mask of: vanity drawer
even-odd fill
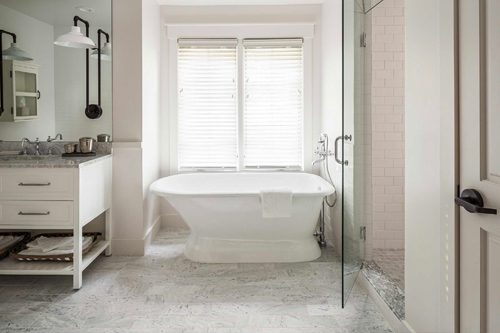
[[[73,202],[69,201],[0,201],[0,229],[4,226],[8,225],[31,226],[35,227],[51,226],[58,226],[73,227]]]
[[[0,170],[0,200],[72,200],[74,191],[73,176],[73,170],[69,169],[40,169],[22,169],[10,170],[6,169]]]

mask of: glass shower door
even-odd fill
[[[366,205],[365,200],[365,185],[367,155],[371,154],[371,147],[367,145],[366,121],[365,102],[365,85],[367,81],[365,74],[365,53],[366,45],[365,20],[363,0],[343,0],[343,110],[342,171],[343,175],[342,182],[342,273],[343,277],[342,286],[342,304],[345,305],[356,280],[361,269],[364,258],[365,220]]]

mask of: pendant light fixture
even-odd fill
[[[95,48],[95,44],[88,36],[88,22],[79,18],[78,16],[75,16],[74,21],[75,26],[72,26],[70,32],[67,33],[58,37],[54,44],[60,46],[74,48]],[[79,26],[76,25],[78,21],[84,22],[86,27],[87,34],[83,35]]]
[[[16,34],[0,29],[0,50],[1,54],[0,59],[0,116],[3,114],[4,110],[3,82],[3,60],[8,60],[29,61],[34,60],[28,53],[17,47],[16,42],[17,42],[17,38]],[[10,35],[13,40],[10,47],[5,50],[3,50],[2,38],[3,34]]]
[[[59,37],[57,39],[54,44],[58,46],[74,48],[86,48],[86,104],[85,113],[89,119],[98,119],[102,114],[102,109],[98,105],[89,103],[89,61],[90,53],[89,49],[96,47],[95,43],[89,38],[89,22],[83,19],[78,16],[74,16],[73,21],[73,25],[70,32]],[[85,35],[83,35],[78,24],[79,21],[85,25]]]

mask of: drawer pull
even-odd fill
[[[37,213],[31,212],[24,212],[20,211],[18,214],[18,215],[23,216],[45,216],[50,215],[50,211]]]
[[[46,183],[24,183],[22,182],[18,184],[18,186],[31,187],[37,187],[46,186],[50,186],[51,184],[50,182]]]

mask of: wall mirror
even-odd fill
[[[111,0],[0,0],[0,33],[2,41],[2,69],[3,111],[0,117],[0,141],[20,141],[24,136],[33,140],[38,137],[42,142],[49,136],[61,133],[65,141],[75,141],[82,137],[96,137],[100,134],[112,135],[112,45],[111,22]]]

